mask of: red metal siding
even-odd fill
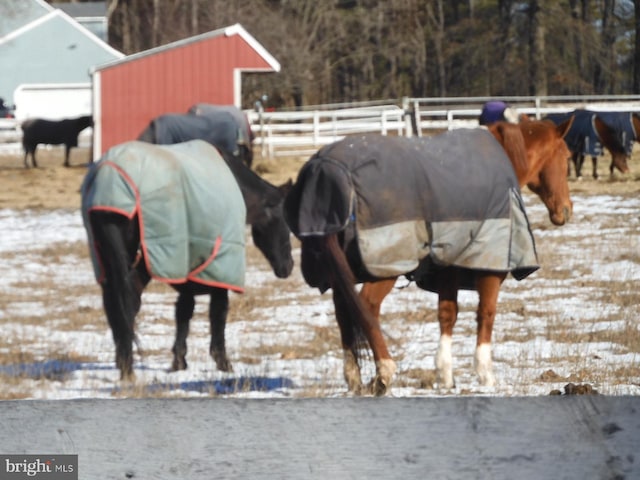
[[[153,118],[164,113],[183,113],[194,103],[203,102],[217,104],[234,104],[233,73],[235,68],[272,70],[267,62],[239,35],[214,37],[117,64],[101,70],[101,153],[116,144],[135,139]]]

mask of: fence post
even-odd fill
[[[412,117],[410,102],[408,97],[402,97],[402,105],[405,127],[404,129],[406,137],[412,137],[414,132],[413,130]]]
[[[314,147],[318,147],[319,139],[319,112],[316,110],[313,115],[313,143]]]

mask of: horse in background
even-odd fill
[[[269,262],[276,276],[283,279],[289,276],[293,267],[289,232],[282,213],[283,192],[265,182],[256,182],[253,177],[233,175],[229,166],[241,167],[253,174],[248,168],[200,139],[175,145],[161,146],[135,141],[113,147],[88,171],[82,186],[82,212],[96,278],[102,289],[104,309],[112,332],[116,351],[116,364],[124,381],[134,377],[132,344],[135,338],[135,318],[140,309],[142,292],[152,279],[167,283],[179,293],[175,308],[176,332],[171,370],[186,369],[187,337],[195,305],[194,295],[210,295],[209,317],[211,334],[210,353],[220,371],[233,371],[226,352],[224,332],[229,305],[228,290],[242,292],[244,288],[245,246],[245,223],[250,224],[254,243]]]
[[[303,167],[285,202],[285,217],[291,229],[301,241],[302,272],[306,283],[323,291],[331,289],[344,352],[344,376],[350,391],[362,392],[357,341],[361,331],[373,352],[377,373],[372,382],[373,394],[382,395],[390,388],[396,366],[388,351],[379,323],[379,304],[401,274],[406,276],[421,288],[437,293],[441,338],[436,361],[440,386],[452,388],[451,333],[457,317],[457,293],[460,288],[478,290],[476,371],[483,385],[494,385],[490,345],[499,289],[508,273],[521,280],[537,268],[534,243],[519,192],[519,183],[530,184],[546,202],[555,223],[566,221],[571,208],[566,179],[566,164],[569,153],[562,137],[570,125],[570,121],[560,127],[533,121],[525,127],[503,124],[494,127],[498,137],[516,142],[508,147],[514,159],[509,158],[492,133],[477,129],[454,130],[425,140],[372,136],[350,137],[321,149]],[[354,283],[363,283],[370,288],[382,287],[376,310],[366,297],[355,292]],[[488,214],[494,201],[510,206],[502,214]],[[525,152],[541,149],[530,158],[543,163],[530,166]],[[507,251],[518,252],[518,259],[498,260]],[[469,230],[478,221],[487,228],[483,233]],[[457,229],[457,221],[467,225],[466,234]],[[517,242],[499,253],[501,248],[513,241]],[[522,132],[528,132],[526,143]]]
[[[572,127],[564,138],[572,154],[571,158],[574,165],[576,178],[582,178],[582,168],[585,156],[590,155],[592,159],[592,175],[594,179],[598,179],[597,166],[597,157],[604,155],[604,149],[608,150],[612,157],[609,170],[612,176],[615,168],[624,173],[628,173],[629,169],[627,161],[632,149],[634,139],[629,138],[629,134],[617,128],[619,114],[609,115],[604,113],[579,109],[571,112],[546,115],[542,120],[550,120],[556,124],[559,124],[574,116]]]
[[[37,145],[42,144],[59,145],[64,144],[65,148],[65,152],[64,167],[70,167],[69,158],[71,148],[78,146],[78,135],[85,129],[89,127],[93,127],[93,120],[92,116],[79,116],[81,117],[58,120],[56,121],[37,118],[28,119],[23,122],[21,126],[23,133],[22,144],[25,152],[24,159],[24,164],[25,168],[29,168],[28,161],[28,156],[31,155],[33,167],[37,167],[36,154]]]
[[[253,152],[245,126],[237,120],[238,113],[228,108],[203,104],[199,104],[192,107],[189,113],[183,114],[164,114],[154,118],[140,134],[138,140],[160,145],[169,145],[196,139],[203,140],[220,149],[230,153],[248,166],[252,166]]]
[[[188,111],[189,114],[204,116],[208,116],[215,121],[220,118],[225,118],[225,114],[230,114],[234,120],[237,128],[236,133],[237,138],[236,140],[238,147],[241,151],[240,156],[249,167],[252,167],[253,157],[253,143],[255,136],[250,126],[249,120],[244,112],[234,105],[216,105],[203,103],[199,103],[192,106]]]

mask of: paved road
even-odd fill
[[[410,479],[544,479],[580,478],[601,479],[640,478],[640,397],[554,396],[517,398],[468,397],[399,399],[385,398],[297,399],[285,400],[185,399],[38,401],[0,401],[0,454],[78,454],[80,479],[92,479],[300,479]]]

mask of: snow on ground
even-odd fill
[[[151,289],[143,294],[143,308],[137,319],[139,349],[136,355],[136,385],[120,386],[113,360],[114,348],[85,246],[86,238],[79,211],[26,211],[0,210],[0,262],[3,266],[3,281],[0,287],[0,364],[1,398],[103,398],[153,395],[198,396],[216,394],[250,397],[335,396],[345,395],[341,356],[330,294],[320,295],[305,285],[297,268],[288,280],[276,280],[261,256],[249,256],[245,295],[231,295],[231,311],[227,329],[227,350],[235,369],[234,373],[219,373],[208,355],[207,297],[199,297],[189,339],[188,370],[167,374],[174,331],[172,318],[175,296],[170,289]],[[476,293],[460,292],[460,317],[454,333],[454,370],[457,386],[452,392],[439,391],[431,383],[439,331],[435,315],[436,297],[411,286],[396,289],[383,304],[383,327],[398,368],[391,396],[431,396],[457,394],[516,395],[545,395],[569,382],[591,384],[602,393],[617,395],[640,394],[640,341],[630,346],[615,338],[638,336],[640,312],[637,293],[640,277],[640,199],[610,195],[574,197],[574,222],[560,228],[550,226],[543,204],[526,194],[527,209],[537,242],[542,269],[520,283],[508,278],[501,292],[498,316],[494,330],[493,357],[498,386],[488,389],[479,387],[473,371]],[[364,379],[374,374],[370,359],[363,366]],[[321,335],[329,336],[309,351],[303,349]],[[238,301],[244,301],[242,314],[233,313]],[[89,319],[84,322],[71,321],[77,317]],[[408,282],[399,278],[397,288]]]

